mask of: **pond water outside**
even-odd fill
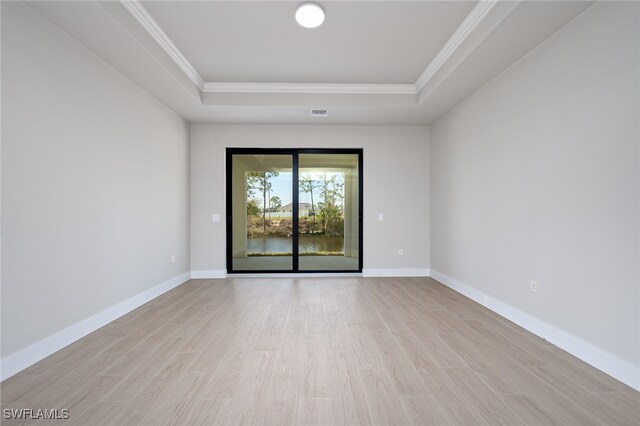
[[[344,237],[340,236],[308,235],[303,234],[299,236],[300,247],[299,249],[300,253],[325,251],[330,252],[344,252]],[[292,238],[278,237],[253,237],[247,239],[247,248],[248,253],[292,253]]]

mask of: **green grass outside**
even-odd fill
[[[299,256],[344,256],[344,252],[320,251],[314,252],[307,252],[299,253]],[[263,253],[258,252],[254,253],[248,253],[246,257],[261,257],[282,256],[292,256],[292,253],[282,252],[271,252]]]

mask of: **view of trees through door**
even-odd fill
[[[232,154],[232,192],[231,261],[232,271],[276,270],[281,271],[299,270],[304,271],[347,271],[360,269],[359,243],[360,221],[359,188],[359,153],[307,153],[303,151],[295,156],[296,162],[294,167],[294,154],[284,155],[271,154],[267,155]],[[294,181],[294,173],[297,177],[297,186]]]

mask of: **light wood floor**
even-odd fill
[[[550,424],[640,424],[640,394],[429,278],[236,279],[193,280],[139,308],[2,383],[2,408],[68,408],[71,418],[55,424],[205,424],[300,424],[385,424],[533,425]],[[21,423],[4,420],[3,424]]]

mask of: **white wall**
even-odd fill
[[[225,207],[225,147],[363,148],[363,203],[364,269],[373,274],[394,270],[398,273],[414,274],[419,273],[426,274],[429,256],[428,215],[428,128],[419,126],[297,126],[191,125],[192,186],[191,191],[191,213],[192,231],[191,238],[192,270],[213,273],[223,273],[225,269],[225,222],[213,223],[210,216],[218,212],[224,219]],[[384,222],[377,221],[378,213],[384,213]],[[404,250],[404,256],[396,255],[399,248]]]
[[[26,12],[28,7],[2,2],[2,337],[1,352],[3,358],[150,288],[189,271],[189,128],[187,123],[66,36]],[[177,255],[176,263],[170,263],[171,254]]]
[[[431,128],[430,172],[431,210],[431,270],[518,309],[597,348],[632,368],[640,367],[640,326],[639,93],[639,6],[637,2],[614,3],[604,2],[594,5],[529,54],[434,123]],[[529,293],[529,280],[538,280],[538,293]]]

